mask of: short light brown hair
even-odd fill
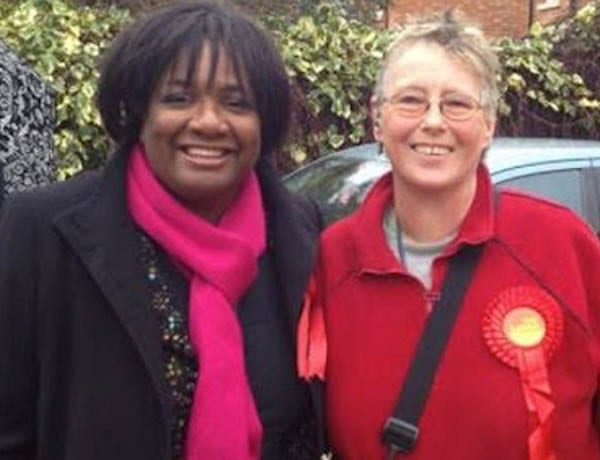
[[[378,105],[382,103],[384,96],[384,81],[390,65],[398,59],[408,48],[419,42],[437,44],[450,54],[473,69],[481,79],[482,83],[481,104],[484,111],[490,118],[495,118],[498,104],[499,94],[497,82],[500,66],[496,54],[478,26],[469,21],[461,14],[455,10],[449,10],[444,12],[417,18],[409,21],[389,47],[379,72],[375,88],[375,100]]]

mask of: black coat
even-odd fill
[[[171,409],[162,360],[158,321],[149,308],[148,288],[136,249],[138,238],[126,206],[124,185],[125,155],[117,155],[104,173],[87,173],[70,181],[9,197],[3,208],[0,223],[0,459],[75,460],[172,460],[169,422]],[[259,276],[237,309],[244,334],[246,368],[265,431],[264,459],[280,460],[276,441],[307,415],[308,401],[306,389],[295,376],[295,330],[304,289],[315,257],[320,218],[315,206],[287,192],[268,165],[261,164],[258,171],[267,213],[269,271],[262,262]]]

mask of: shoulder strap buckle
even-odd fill
[[[384,425],[382,433],[382,438],[383,442],[398,453],[405,453],[411,451],[419,435],[419,428],[412,424],[401,419],[392,416],[388,418]]]

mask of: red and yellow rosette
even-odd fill
[[[486,310],[483,320],[483,337],[491,352],[505,364],[518,370],[525,401],[532,420],[532,426],[528,441],[530,460],[557,460],[552,445],[552,415],[555,405],[553,401],[547,368],[547,364],[557,349],[563,337],[564,323],[562,311],[556,300],[543,290],[533,286],[519,286],[506,289],[493,299]]]

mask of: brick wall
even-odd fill
[[[535,0],[535,5],[533,14],[534,16],[534,20],[541,22],[542,24],[546,24],[558,21],[569,16],[571,8],[571,2],[574,3],[573,7],[577,10],[592,0]]]
[[[389,0],[388,19],[388,24],[400,23],[404,22],[407,16],[413,14],[420,14],[430,11],[443,10],[454,7],[458,8],[474,21],[480,25],[488,37],[512,36],[517,37],[526,35],[530,22],[530,0],[394,0]],[[533,20],[546,24],[556,21],[569,16],[572,2],[575,8],[580,8],[593,0],[533,0]]]
[[[480,25],[488,37],[513,36],[520,36],[526,33],[529,23],[529,0],[482,0],[478,1],[470,0],[389,0],[389,24],[404,22],[407,16],[434,11],[444,10],[454,7],[458,8],[472,20]]]

